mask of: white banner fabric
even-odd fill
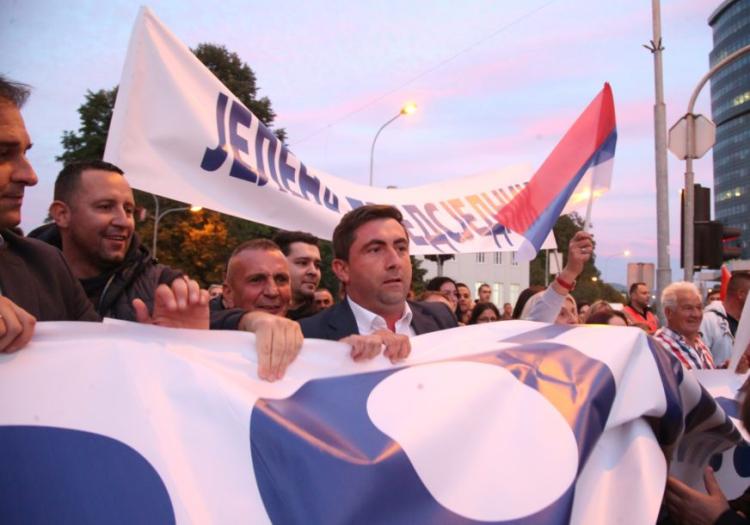
[[[116,101],[104,158],[122,168],[133,186],[146,191],[283,229],[307,231],[328,240],[342,214],[365,203],[395,204],[402,211],[411,240],[411,254],[517,251],[524,245],[525,237],[498,225],[496,214],[523,188],[533,173],[528,167],[514,167],[409,189],[386,189],[355,184],[308,167],[283,145],[192,53],[148,8],[142,8],[134,27]],[[569,207],[585,205],[593,183],[596,197],[609,187],[609,176],[594,178],[598,162],[608,156],[599,156],[580,168],[580,184],[569,200]],[[523,249],[524,257],[533,257],[533,249]],[[544,214],[542,208],[532,213]]]
[[[668,472],[665,457],[678,456],[700,468],[707,455],[729,447],[740,438],[726,415],[674,359],[652,346],[643,332],[633,328],[594,326],[569,327],[514,321],[457,328],[412,338],[413,351],[406,363],[393,366],[382,356],[364,364],[351,362],[346,344],[308,340],[284,380],[272,384],[258,380],[251,333],[177,330],[124,323],[40,323],[28,349],[0,357],[0,517],[3,523],[73,522],[78,523],[508,523],[654,523]],[[699,455],[691,444],[701,443]]]

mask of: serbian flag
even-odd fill
[[[609,187],[611,176],[617,136],[612,89],[606,82],[602,90],[578,118],[526,186],[505,206],[496,215],[499,224],[521,235],[525,240],[524,246],[519,250],[519,256],[529,259],[533,258],[552,229],[557,219],[564,211],[585,202],[592,196],[598,196],[601,191]]]

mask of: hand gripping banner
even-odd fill
[[[226,523],[511,524],[515,525],[655,523],[665,483],[668,460],[679,460],[699,473],[712,454],[739,442],[738,430],[696,380],[638,329],[602,326],[560,326],[518,321],[455,328],[412,338],[413,353],[406,362],[393,366],[383,355],[367,363],[353,363],[346,344],[309,339],[281,382],[258,381],[251,333],[178,330],[126,323],[40,323],[31,344],[21,352],[0,355],[0,516],[2,524],[69,523]]]

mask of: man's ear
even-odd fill
[[[331,265],[332,270],[338,279],[345,284],[345,285],[349,283],[349,266],[348,262],[337,258],[333,258]]]
[[[233,294],[231,288],[225,280],[222,284],[222,300],[224,304],[225,308],[234,308]]]
[[[65,203],[56,199],[50,205],[49,210],[49,214],[52,219],[59,228],[68,228],[70,223],[70,215],[71,215],[69,206]]]

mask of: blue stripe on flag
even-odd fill
[[[573,193],[585,174],[589,167],[598,165],[614,157],[617,135],[616,129],[614,129],[603,144],[592,155],[565,187],[549,204],[540,214],[534,223],[524,232],[520,232],[528,241],[532,243],[536,251],[538,251],[559,217]]]

